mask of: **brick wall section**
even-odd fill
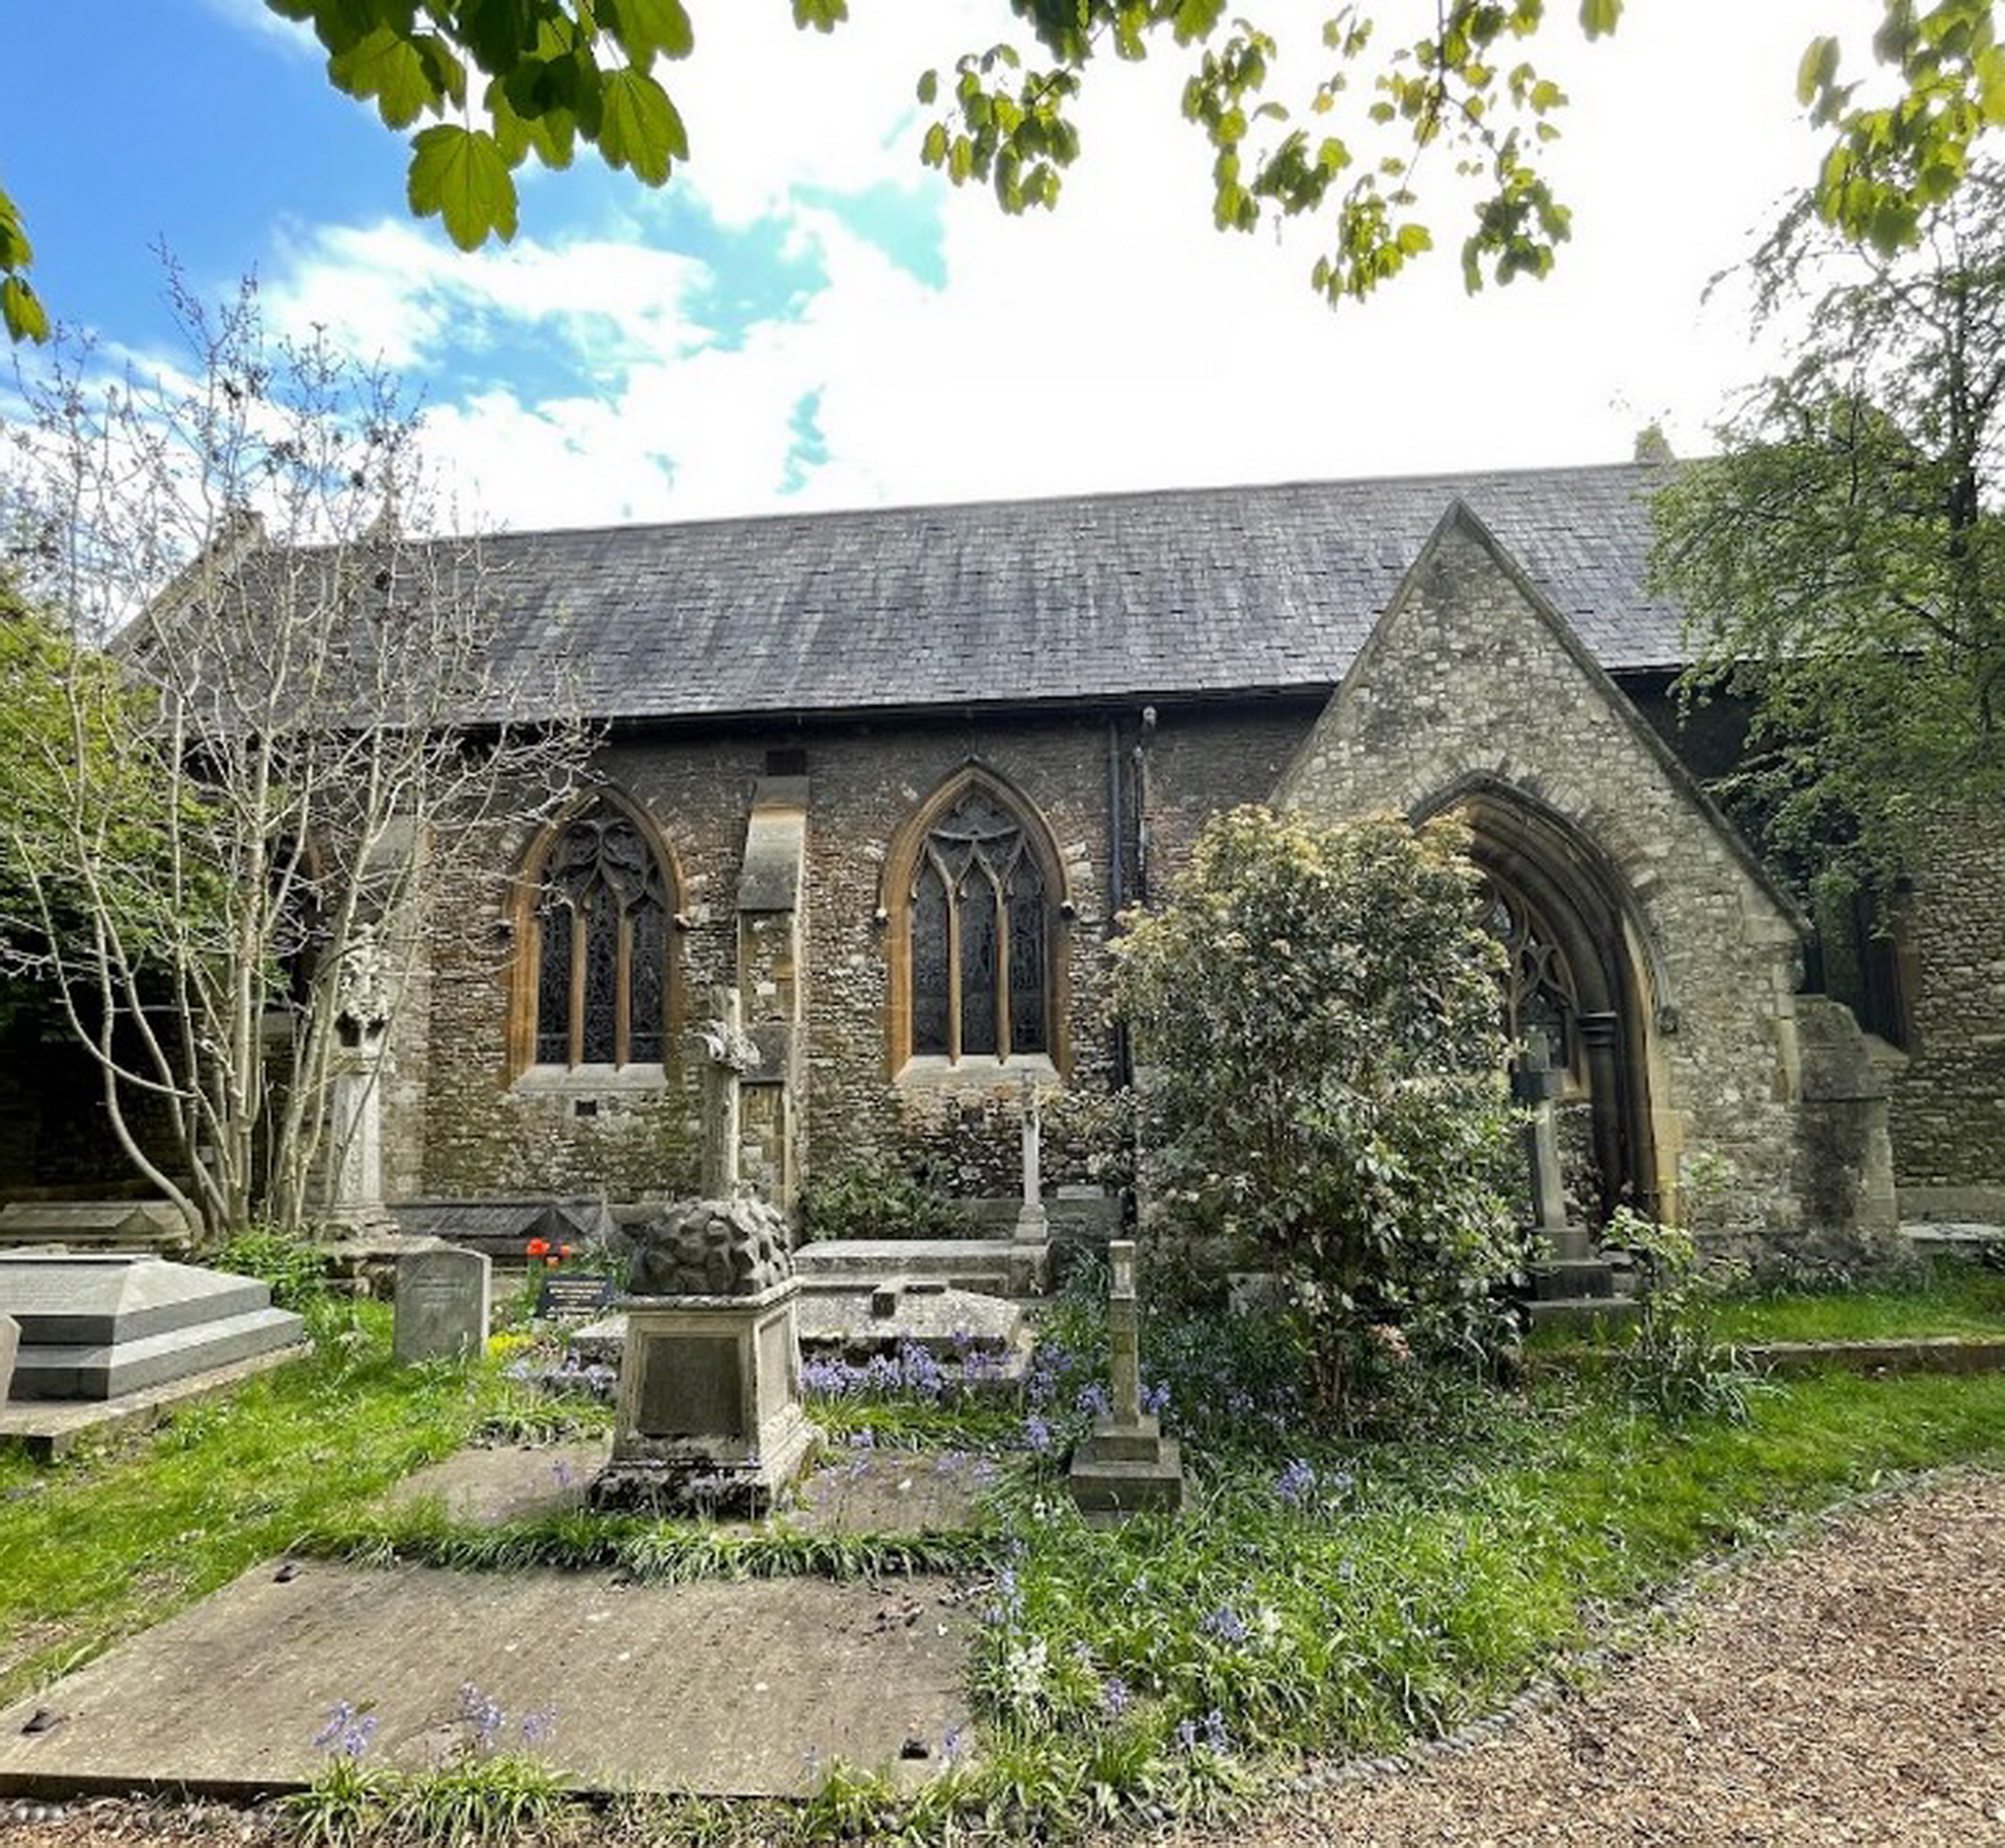
[[[1905,1061],[1890,1061],[1895,1164],[1905,1217],[2005,1220],[2005,844],[1995,820],[1968,817],[1936,828],[1926,852],[1918,856],[1901,929],[1912,1038]]]
[[[1527,793],[1555,811],[1599,849],[1619,880],[1656,964],[1647,1028],[1659,1186],[1672,1196],[1680,1151],[1711,1151],[1730,1160],[1738,1176],[1731,1214],[1747,1224],[1788,1227],[1802,1220],[1796,1174],[1794,986],[1799,940],[1786,914],[1743,863],[1680,777],[1640,736],[1635,716],[1606,677],[1584,663],[1473,522],[1450,521],[1431,543],[1289,775],[1287,799],[1310,813],[1333,817],[1385,808],[1413,813],[1433,806],[1473,776]]]

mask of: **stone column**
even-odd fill
[[[728,1200],[739,1190],[741,1081],[743,1073],[759,1063],[759,1052],[743,1031],[741,996],[736,989],[719,985],[711,991],[711,1018],[698,1029],[697,1038],[704,1059],[702,1084],[702,1195],[707,1200]]]
[[[1074,1452],[1069,1473],[1069,1488],[1083,1514],[1094,1524],[1110,1524],[1141,1513],[1174,1514],[1182,1509],[1186,1495],[1178,1443],[1162,1435],[1158,1419],[1143,1411],[1139,1366],[1139,1307],[1136,1284],[1136,1245],[1132,1240],[1115,1240],[1108,1246],[1111,1273],[1109,1303],[1111,1370],[1109,1411]]]
[[[1139,1312],[1135,1273],[1135,1244],[1131,1239],[1109,1242],[1111,1274],[1109,1309],[1111,1355],[1111,1418],[1115,1425],[1139,1428],[1143,1419],[1139,1359]]]
[[[379,1219],[384,1214],[381,1121],[381,1040],[374,1046],[358,1047],[350,1062],[336,1072],[332,1080],[332,1119],[335,1178],[329,1207],[336,1218],[353,1222]]]

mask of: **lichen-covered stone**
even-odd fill
[[[777,1207],[748,1194],[728,1200],[700,1200],[675,1203],[628,1235],[635,1250],[627,1283],[630,1295],[645,1297],[758,1295],[792,1276],[787,1222]]]

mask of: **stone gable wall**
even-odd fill
[[[1672,1196],[1681,1152],[1708,1151],[1731,1161],[1736,1179],[1727,1212],[1740,1224],[1788,1228],[1803,1218],[1796,1168],[1797,1063],[1793,1001],[1800,947],[1793,926],[1689,792],[1638,735],[1635,720],[1603,677],[1586,672],[1480,538],[1464,525],[1449,525],[1416,570],[1404,603],[1391,611],[1290,771],[1284,792],[1289,805],[1329,819],[1381,810],[1419,813],[1441,806],[1471,778],[1485,778],[1546,806],[1599,848],[1625,891],[1653,974],[1647,1055],[1659,1185]]]

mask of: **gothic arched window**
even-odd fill
[[[1548,1067],[1561,1072],[1573,1069],[1576,1045],[1575,1024],[1580,1011],[1578,985],[1565,954],[1538,912],[1522,895],[1492,873],[1484,880],[1484,919],[1487,929],[1505,947],[1507,963],[1502,984],[1505,1033],[1514,1046],[1538,1038],[1544,1042]]]
[[[1052,923],[1057,905],[1052,880],[1032,834],[1037,826],[985,783],[973,783],[946,810],[925,824],[911,857],[903,898],[909,1055],[947,1059],[1004,1059],[1054,1053]]]
[[[660,861],[636,821],[615,803],[603,801],[565,826],[545,861],[535,908],[533,1020],[528,1036],[534,1063],[550,1066],[662,1063],[666,1042],[669,993],[668,925],[672,910],[668,882]]]

